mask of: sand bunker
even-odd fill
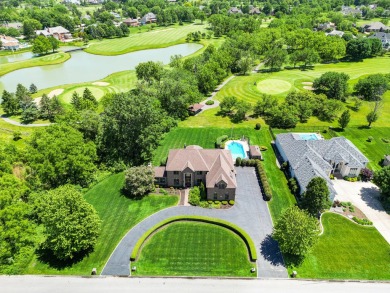
[[[313,91],[315,89],[313,87],[309,86],[304,86],[303,88],[307,90]]]
[[[310,85],[310,86],[314,83],[312,82],[302,82],[303,85]]]
[[[103,86],[107,86],[110,84],[107,82],[95,82],[93,83],[92,84],[92,85]]]
[[[50,99],[63,93],[64,91],[64,89],[58,89],[51,91],[48,95],[48,96]],[[38,105],[39,105],[40,101],[41,101],[42,97],[38,97],[34,99],[34,103]]]

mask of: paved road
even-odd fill
[[[4,121],[8,123],[16,126],[27,127],[42,127],[51,125],[51,123],[39,124],[23,124],[19,122],[13,120],[5,117],[1,117]]]
[[[126,278],[104,277],[91,278],[69,277],[19,276],[0,276],[0,283],[1,292],[8,293],[84,293],[88,292],[97,293],[152,293],[156,292],[161,293],[233,293],[260,293],[264,292],[281,293],[330,293],[343,293],[347,292],[360,293],[386,293],[390,292],[390,283],[348,282],[307,281],[299,280],[282,280],[278,279],[268,280],[251,279],[253,280],[231,279],[193,279],[171,278]]]
[[[237,174],[236,204],[232,208],[225,210],[207,209],[189,206],[181,206],[168,208],[152,215],[134,227],[129,231],[118,245],[103,270],[101,275],[119,275],[128,276],[130,264],[129,258],[132,250],[137,241],[145,232],[158,223],[167,218],[179,215],[199,215],[222,219],[233,223],[244,229],[250,236],[257,247],[258,259],[257,264],[259,278],[284,278],[288,277],[287,272],[284,266],[282,257],[276,242],[272,240],[269,236],[272,232],[272,223],[267,204],[263,199],[261,193],[257,180],[254,168],[250,167],[240,168],[236,168]]]
[[[385,239],[390,244],[390,216],[384,209],[379,199],[380,195],[378,188],[376,185],[370,182],[350,182],[343,180],[335,180],[333,182],[337,194],[335,198],[341,201],[348,201],[361,210],[373,224]]]

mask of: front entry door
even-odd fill
[[[190,174],[186,173],[185,176],[185,187],[192,187],[192,174]]]

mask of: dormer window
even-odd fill
[[[226,187],[226,183],[225,182],[222,182],[218,183],[218,188],[221,189],[225,189]]]

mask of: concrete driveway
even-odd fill
[[[350,182],[343,180],[333,180],[334,186],[337,193],[335,199],[338,199],[340,201],[348,201],[361,210],[373,224],[385,239],[390,244],[390,215],[386,213],[381,204],[379,200],[380,194],[377,186],[370,182]]]
[[[258,259],[257,262],[258,276],[261,278],[287,278],[288,276],[278,245],[270,236],[273,227],[267,204],[263,199],[254,169],[253,167],[236,167],[238,188],[236,190],[236,203],[232,208],[225,210],[211,209],[189,206],[178,206],[165,209],[158,212],[145,219],[130,230],[121,241],[116,248],[102,271],[101,275],[130,275],[130,255],[138,239],[148,230],[163,220],[174,216],[183,215],[198,215],[222,219],[230,222],[242,228],[247,232],[254,242],[257,248]]]

